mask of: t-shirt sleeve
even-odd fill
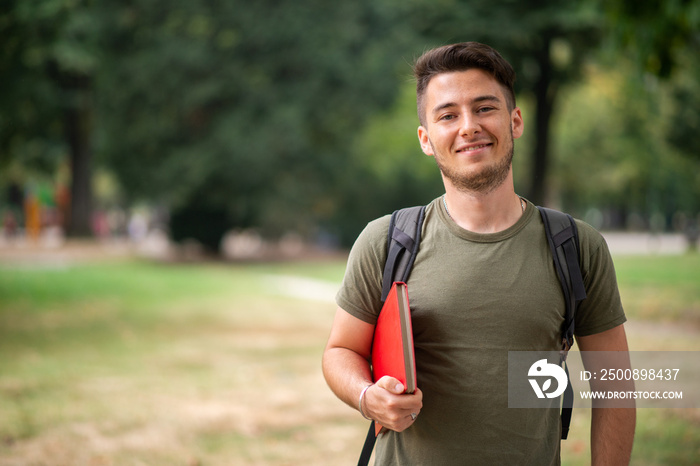
[[[577,221],[580,243],[580,260],[587,297],[581,303],[575,314],[575,334],[579,336],[593,335],[613,328],[627,321],[623,308],[618,288],[614,265],[607,244],[601,234],[589,225],[583,222]]]
[[[336,303],[348,313],[370,324],[375,324],[382,306],[381,298],[383,269],[386,258],[386,245],[390,216],[385,216],[368,224],[358,237],[350,252],[344,278],[341,287],[336,295]]]

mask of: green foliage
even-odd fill
[[[213,209],[205,203],[198,203],[195,199],[189,203],[177,209],[171,213],[169,223],[171,235],[171,239],[177,242],[181,242],[190,239],[196,239],[209,251],[217,251],[224,235],[233,226],[227,217],[224,208]]]
[[[597,208],[619,217],[618,223],[608,223],[608,226],[624,226],[628,213],[635,213],[646,219],[659,214],[664,218],[662,227],[671,228],[675,214],[682,212],[691,217],[700,210],[699,169],[697,160],[687,156],[667,142],[669,134],[676,134],[677,128],[688,128],[678,121],[689,104],[672,98],[670,84],[650,79],[646,83],[637,79],[625,68],[609,70],[589,66],[586,84],[573,88],[566,96],[556,128],[558,136],[556,150],[558,157],[554,170],[555,190],[559,193],[565,209],[584,215],[588,209]]]
[[[660,2],[652,0],[610,0],[602,3],[609,20],[608,44],[617,56],[621,49],[631,56],[641,69],[652,74],[666,78],[670,76],[681,61],[685,49],[689,47],[697,52],[700,42],[700,3],[696,0],[676,0]]]
[[[350,244],[368,221],[405,206],[425,204],[444,192],[440,174],[433,159],[421,151],[417,136],[418,120],[416,110],[414,82],[406,80],[399,89],[400,93],[394,106],[389,110],[377,113],[366,121],[363,129],[357,136],[352,147],[350,164],[352,176],[346,176],[337,193],[342,200],[340,211],[345,218],[338,218],[334,223],[343,226],[338,231],[344,243]]]
[[[240,227],[257,226],[274,235],[291,228],[311,234],[314,225],[334,215],[336,202],[328,199],[331,188],[347,174],[347,159],[356,129],[365,117],[393,100],[392,84],[404,42],[389,26],[392,17],[369,1],[338,5],[310,0],[299,2],[177,2],[164,9],[142,1],[113,9],[116,25],[106,41],[111,52],[102,79],[101,150],[132,196],[150,198],[157,192],[161,200],[174,209],[204,207],[228,218],[229,223]]]
[[[683,55],[682,65],[679,65],[671,92],[673,110],[668,116],[668,133],[666,138],[671,145],[686,156],[691,158],[700,159],[700,140],[697,136],[700,132],[700,114],[697,110],[700,106],[700,82],[697,78],[700,74],[700,64],[694,58],[700,50],[700,45],[694,49],[690,48]]]
[[[0,32],[3,37],[3,46],[0,50],[0,73],[3,77],[3,87],[0,97],[0,164],[6,168],[12,161],[28,169],[46,173],[55,171],[69,149],[64,134],[65,130],[64,111],[85,97],[75,90],[73,84],[78,78],[91,75],[97,66],[96,28],[98,24],[90,1],[49,0],[41,2],[16,1],[6,2],[0,14]]]

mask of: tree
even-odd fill
[[[700,51],[700,3],[696,0],[679,0],[664,2],[621,0],[614,0],[603,3],[607,17],[606,44],[608,53],[622,54],[630,60],[636,70],[636,80],[645,84],[643,94],[658,103],[655,108],[662,111],[652,113],[651,121],[660,114],[662,118],[653,129],[663,129],[652,142],[654,146],[665,145],[660,160],[668,167],[668,159],[675,160],[675,170],[663,172],[656,167],[651,168],[656,177],[665,175],[664,189],[668,194],[664,196],[656,195],[647,200],[647,211],[662,211],[666,214],[665,227],[672,223],[669,219],[673,214],[689,219],[676,227],[684,229],[692,246],[698,239],[698,195],[697,162],[700,149],[696,136],[700,123],[694,110],[699,99],[700,89],[697,82],[698,70],[696,57]],[[652,182],[649,190],[655,189]]]
[[[69,154],[71,168],[71,208],[68,233],[74,236],[90,235],[92,153],[91,128],[93,123],[92,78],[98,63],[97,36],[98,23],[91,1],[50,0],[42,2],[12,1],[0,15],[0,27],[5,38],[0,58],[0,72],[3,77],[3,92],[0,98],[0,154],[2,165],[7,166],[14,161],[44,173],[54,171],[65,153]]]
[[[700,94],[700,88],[697,81],[698,72],[697,57],[700,52],[700,2],[696,0],[681,0],[665,2],[621,0],[614,0],[605,3],[610,29],[608,33],[607,49],[613,53],[624,52],[640,72],[641,77],[653,76],[665,81],[674,80],[674,96],[679,109],[671,116],[673,120],[668,137],[672,144],[690,157],[700,157],[700,146],[695,135],[700,127],[700,121],[695,110]]]
[[[698,160],[683,156],[681,151],[673,147],[666,138],[673,128],[672,117],[676,113],[677,105],[673,98],[673,87],[656,82],[655,92],[649,92],[644,83],[635,79],[635,68],[631,66],[618,66],[615,70],[599,65],[587,68],[585,82],[570,91],[562,102],[562,114],[555,127],[559,157],[554,165],[555,185],[566,210],[581,216],[586,215],[587,211],[604,213],[604,217],[597,220],[592,216],[590,221],[606,228],[628,227],[630,217],[635,219],[636,227],[643,226],[661,229],[670,227],[675,215],[682,213],[690,217],[698,211],[700,195],[698,180]]]
[[[625,52],[643,71],[664,78],[670,77],[679,64],[679,60],[684,51],[689,48],[697,51],[700,44],[700,3],[696,0],[677,0],[662,2],[651,0],[610,0],[602,3],[607,18],[606,31],[608,49],[615,53]]]
[[[396,92],[393,80],[405,41],[391,25],[391,13],[370,0],[337,5],[315,0],[293,1],[175,1],[165,6],[136,0],[110,6],[114,27],[107,37],[106,48],[111,51],[102,71],[99,90],[100,149],[133,199],[157,197],[172,209],[175,220],[181,215],[207,225],[215,217],[219,226],[206,242],[212,249],[225,228],[257,226],[274,235],[289,229],[313,235],[314,225],[330,222],[338,211],[338,184],[347,173],[349,148],[363,118],[391,102]]]

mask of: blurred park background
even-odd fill
[[[438,170],[417,144],[415,98],[410,65],[428,47],[473,39],[495,46],[516,67],[518,104],[523,110],[526,132],[515,148],[516,190],[534,202],[563,209],[603,230],[615,256],[633,350],[700,350],[700,257],[697,253],[700,193],[700,0],[582,0],[573,2],[485,0],[358,0],[353,2],[201,0],[177,1],[7,0],[0,11],[0,465],[237,464],[248,465],[353,464],[364,436],[364,421],[330,394],[320,374],[320,356],[334,312],[333,295],[343,274],[345,252],[366,222],[402,206],[424,204],[443,192]],[[689,409],[642,411],[633,465],[700,465],[700,412]],[[588,464],[587,414],[575,412],[572,438],[564,443],[564,465]]]
[[[314,0],[245,2],[226,0],[160,1],[20,0],[4,2],[0,15],[2,89],[0,93],[0,203],[5,234],[35,238],[143,236],[158,229],[174,240],[217,252],[228,232],[251,232],[271,242],[286,238],[322,246],[348,246],[368,220],[405,205],[424,204],[441,193],[441,181],[432,160],[420,152],[410,64],[428,47],[457,41],[476,40],[494,45],[518,70],[517,95],[526,123],[525,137],[516,146],[515,174],[517,191],[536,203],[562,208],[604,229],[686,233],[696,238],[700,199],[700,1],[581,0],[577,2],[365,0],[342,4]]]

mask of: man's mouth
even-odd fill
[[[478,145],[465,147],[462,148],[457,150],[457,152],[470,152],[475,151],[481,149],[490,145],[491,144],[482,144]]]

